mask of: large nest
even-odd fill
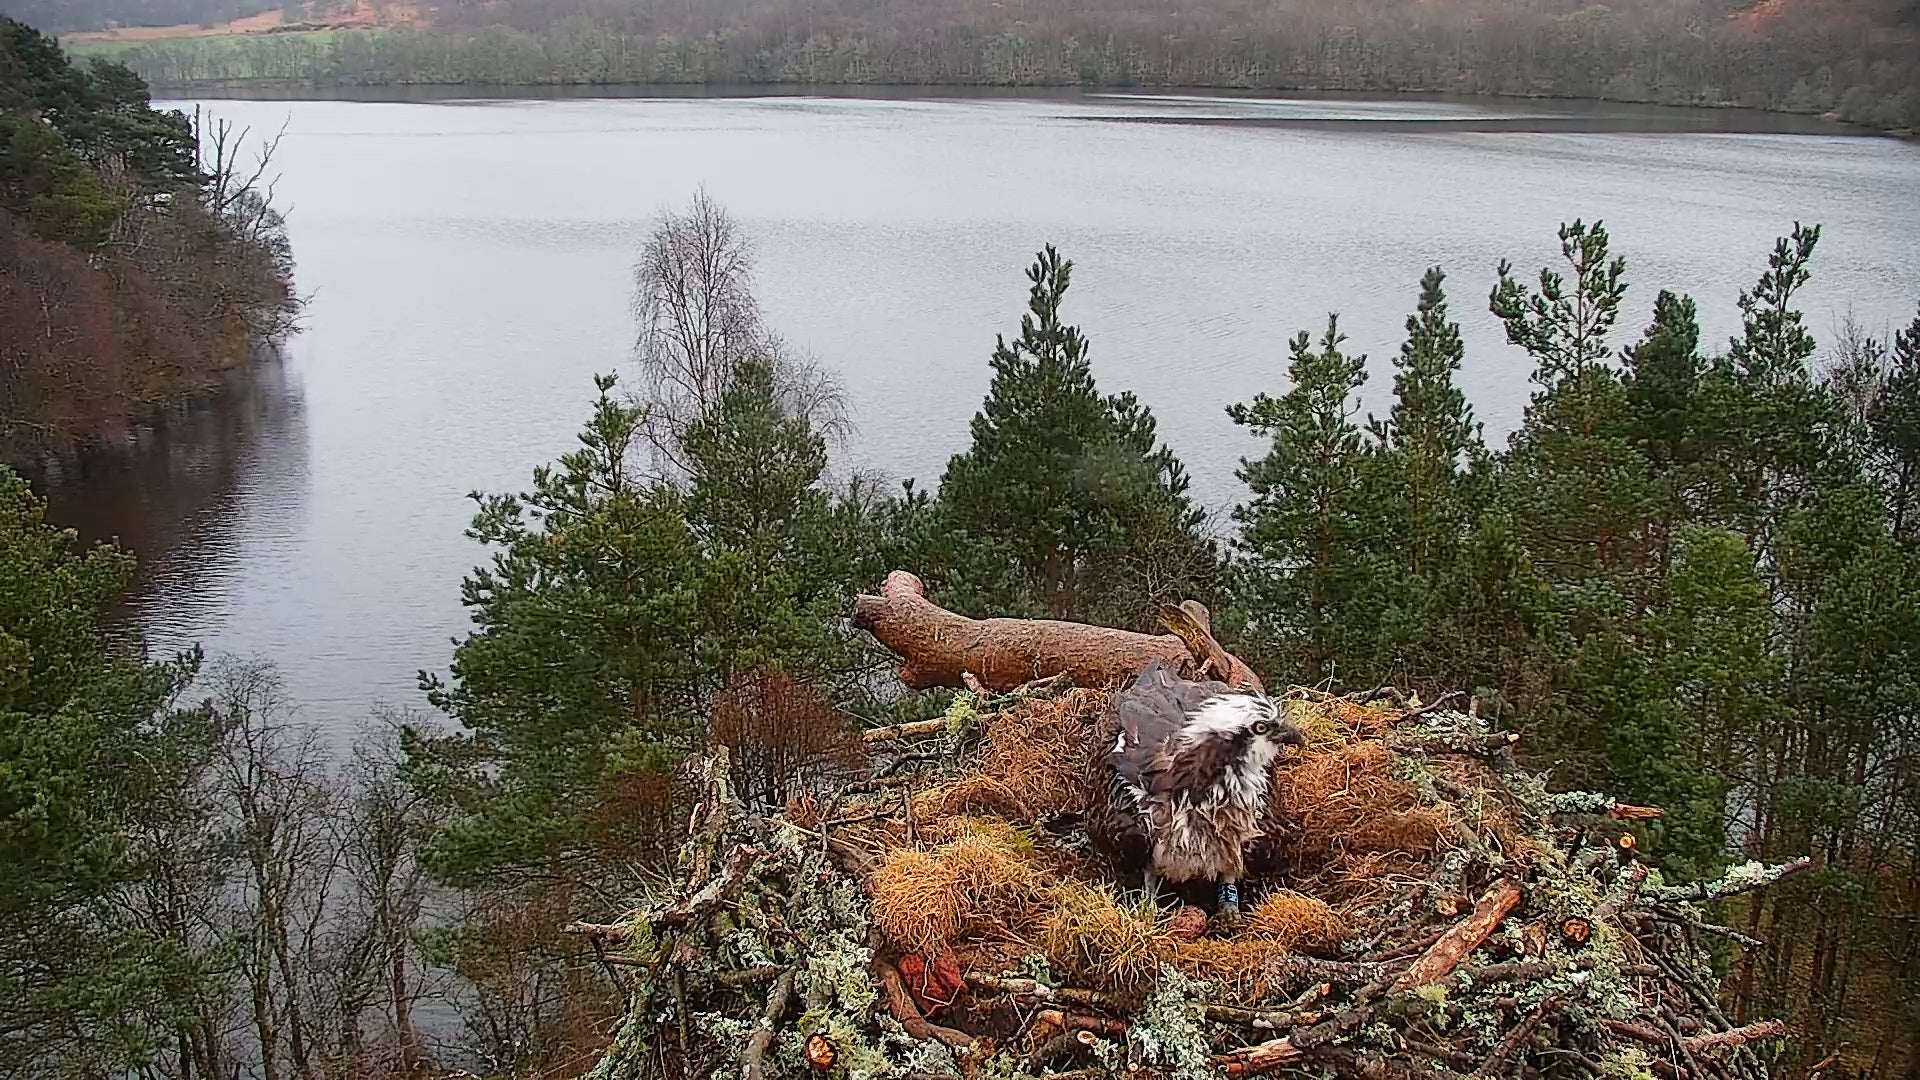
[[[1672,885],[1636,858],[1632,821],[1657,814],[1590,793],[1553,793],[1511,760],[1512,736],[1490,733],[1475,715],[1387,697],[1364,703],[1301,689],[1285,695],[1285,709],[1309,741],[1275,768],[1268,833],[1248,855],[1248,916],[1230,924],[1195,906],[1152,902],[1095,856],[1077,822],[1098,790],[1089,769],[1110,698],[1101,690],[1071,689],[1000,696],[961,694],[945,719],[868,733],[876,758],[871,779],[769,816],[748,814],[726,794],[724,764],[708,763],[705,795],[680,862],[678,895],[613,927],[582,927],[631,978],[632,1007],[596,1075],[611,1078],[757,1077],[1208,1077],[1294,1070],[1382,1077],[1600,1076],[1670,1080],[1766,1076],[1762,1041],[1784,1033],[1774,1022],[1735,1024],[1717,1009],[1712,947],[1738,935],[1710,923],[1706,906],[1800,868],[1747,865],[1710,884]]]

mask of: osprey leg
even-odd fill
[[[1231,919],[1238,916],[1240,912],[1240,903],[1239,884],[1237,879],[1223,878],[1216,885],[1216,899],[1219,912]]]

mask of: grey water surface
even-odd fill
[[[1502,256],[1529,271],[1556,258],[1561,220],[1604,218],[1629,266],[1629,339],[1662,287],[1694,294],[1715,346],[1737,327],[1736,294],[1759,274],[1772,241],[1800,219],[1825,225],[1805,310],[1823,342],[1849,313],[1876,332],[1912,319],[1920,288],[1920,147],[1806,120],[1718,112],[1508,101],[1301,99],[1146,94],[959,97],[904,95],[574,97],[182,102],[264,133],[286,128],[274,166],[309,307],[304,334],[226,397],[145,433],[133,448],[51,482],[55,519],[133,547],[145,566],[127,613],[158,650],[192,643],[276,661],[311,723],[344,735],[375,701],[416,704],[415,671],[443,669],[464,622],[458,583],[484,553],[464,537],[469,491],[521,489],[533,467],[566,450],[593,394],[593,373],[630,370],[630,263],[653,215],[704,188],[739,219],[758,250],[758,291],[773,327],[842,378],[858,429],[834,466],[932,480],[967,439],[995,335],[1016,331],[1030,255],[1052,242],[1077,264],[1067,313],[1087,331],[1101,388],[1138,392],[1216,510],[1237,500],[1236,462],[1258,448],[1226,419],[1227,404],[1283,387],[1287,338],[1338,311],[1353,346],[1373,357],[1363,408],[1386,410],[1394,354],[1423,268],[1443,264],[1470,352],[1463,381],[1495,441],[1517,424],[1529,392],[1527,360],[1505,343],[1485,304]]]

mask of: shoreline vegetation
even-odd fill
[[[0,17],[0,329],[0,461],[32,467],[95,445],[111,444],[156,413],[216,390],[228,375],[295,330],[302,304],[293,287],[293,259],[282,216],[272,205],[270,170],[274,145],[230,126],[151,107],[148,87],[126,67],[103,60],[77,65],[48,37],[21,23]]]
[[[937,7],[852,0],[796,5],[780,0],[728,0],[700,7],[551,0],[504,0],[495,4],[409,7],[382,26],[355,6],[342,15],[308,3],[297,18],[264,29],[119,41],[74,39],[76,54],[111,57],[168,90],[243,86],[610,86],[679,85],[999,87],[1449,94],[1751,109],[1823,117],[1905,135],[1920,127],[1920,12],[1895,0],[1772,0],[1756,5],[1697,0],[1673,4],[1451,0],[1410,12],[1378,0],[1332,6],[1288,2],[1257,10],[1210,0],[1168,11],[1093,0],[1065,7],[969,0]]]

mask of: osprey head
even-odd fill
[[[1233,802],[1256,807],[1264,805],[1268,788],[1268,771],[1287,745],[1304,745],[1305,739],[1298,727],[1281,717],[1276,703],[1263,695],[1234,693],[1211,696],[1192,712],[1174,737],[1172,778],[1175,788],[1208,802]]]

